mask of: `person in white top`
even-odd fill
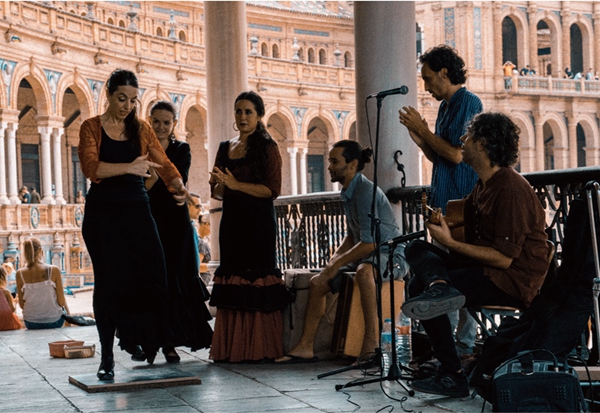
[[[23,318],[25,325],[28,329],[42,329],[59,328],[63,326],[63,307],[69,315],[69,310],[65,299],[60,271],[56,266],[48,265],[43,262],[44,253],[40,241],[36,238],[30,238],[24,242],[24,255],[27,267],[17,270],[17,289],[19,304],[23,311]]]

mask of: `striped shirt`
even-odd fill
[[[457,165],[436,153],[433,165],[431,188],[432,192],[431,207],[441,207],[444,213],[448,200],[457,199],[462,199],[470,193],[478,179],[477,175],[471,167],[463,162]],[[475,95],[463,87],[454,93],[449,102],[443,101],[439,108],[436,123],[435,134],[455,147],[461,144],[460,138],[464,135],[471,120],[475,115],[483,111],[482,101]]]

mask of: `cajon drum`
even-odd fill
[[[365,327],[358,285],[353,282],[353,277],[355,273],[345,273],[343,278],[337,303],[337,308],[332,340],[331,345],[331,352],[335,354],[342,354],[347,356],[358,357],[360,356]],[[401,310],[401,307],[404,301],[404,281],[400,280],[394,280],[394,299],[395,309],[394,313],[396,318]],[[386,281],[382,287],[382,310],[383,318],[391,318],[390,286]]]
[[[310,279],[314,276],[318,274],[320,270],[300,269],[291,269],[284,272],[284,278],[286,287],[294,292],[296,296],[294,303],[290,304],[283,312],[284,322],[283,342],[284,346],[284,352],[291,350],[299,341],[303,330],[308,300]],[[314,343],[314,354],[321,359],[331,358],[336,355],[331,353],[330,349],[337,306],[337,300],[338,294],[334,294],[328,293],[326,297],[326,312],[319,325]]]

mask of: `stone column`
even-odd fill
[[[235,136],[235,131],[231,128],[234,120],[234,101],[239,93],[248,89],[248,85],[245,2],[227,1],[229,2],[204,2],[205,25],[207,104],[208,110],[207,129],[209,145],[208,156],[209,162],[208,171],[212,170],[212,163],[215,158],[220,140],[227,140]],[[219,233],[221,202],[210,198],[211,222],[211,231],[214,235]],[[218,236],[211,236],[211,254],[213,261],[218,261],[220,257]]]
[[[5,143],[5,134],[7,127],[7,122],[0,122],[0,204],[9,204],[10,202],[7,196],[6,187],[6,178]]]
[[[297,158],[298,148],[292,147],[288,147],[287,150],[289,154],[289,159],[290,171],[291,195],[297,195],[298,193],[297,165],[296,158]]]
[[[540,67],[538,63],[538,52],[537,29],[537,23],[536,19],[537,11],[537,4],[530,4],[527,10],[528,14],[529,34],[529,63],[533,69],[537,72],[538,76],[546,76],[546,67]]]
[[[52,178],[51,155],[51,146],[50,137],[52,130],[52,128],[48,126],[39,126],[38,130],[41,136],[40,138],[41,144],[41,152],[42,174],[40,195],[42,196],[41,203],[46,204],[55,204],[52,194]]]
[[[63,194],[62,174],[63,168],[61,154],[61,139],[64,132],[64,127],[55,127],[52,131],[52,139],[53,161],[54,178],[55,192],[55,201],[57,205],[62,205],[66,204],[66,200],[64,199]]]
[[[535,141],[535,145],[536,161],[537,166],[536,170],[541,171],[545,170],[544,160],[545,156],[545,152],[543,131],[543,127],[544,123],[542,119],[542,114],[534,112]]]
[[[7,153],[8,183],[8,196],[11,204],[19,204],[17,181],[17,163],[16,140],[16,132],[18,128],[18,123],[16,122],[12,123],[10,121],[7,125]]]
[[[307,156],[308,148],[301,148],[299,154],[300,152],[300,194],[307,194]]]
[[[593,65],[595,71],[600,71],[600,3],[596,2],[592,5],[594,6],[593,23],[594,31],[593,35],[594,53],[594,59],[592,60],[594,63],[594,67]]]
[[[499,91],[504,89],[504,77],[503,68],[502,39],[502,3],[498,2],[494,2],[492,8],[493,26],[494,60],[493,68],[494,72],[494,80],[495,90]],[[515,88],[515,83],[513,78],[513,88]]]
[[[370,94],[407,85],[409,92],[405,95],[396,95],[388,96],[382,101],[379,137],[377,178],[378,184],[384,191],[391,188],[400,186],[402,175],[397,171],[393,156],[398,149],[402,151],[401,161],[405,166],[407,185],[414,185],[419,181],[418,158],[419,151],[398,119],[398,110],[403,106],[417,107],[415,8],[414,2],[373,2],[359,1],[354,3],[355,44],[356,66],[356,89],[357,137],[362,146],[370,147],[365,110],[365,100]],[[377,108],[377,98],[369,99],[368,107],[373,139],[375,143]],[[367,165],[364,172],[369,178],[374,179],[372,163]]]
[[[562,53],[558,56],[562,56],[562,63],[559,67],[559,73],[562,74],[565,67],[569,67],[573,71],[571,64],[571,59],[570,24],[570,20],[571,14],[569,8],[569,2],[562,2],[561,18],[562,22],[562,49]]]
[[[566,168],[575,168],[578,166],[577,157],[578,153],[577,138],[577,122],[573,113],[566,112],[567,122],[567,126],[568,134],[567,139],[568,161],[568,165],[565,165]]]

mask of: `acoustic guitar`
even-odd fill
[[[472,204],[468,204],[465,199],[460,199],[456,200],[451,200],[447,202],[445,219],[448,226],[454,239],[463,242],[467,242],[471,243],[475,238],[474,215]],[[424,190],[421,195],[422,209],[424,218],[434,224],[439,225],[442,214],[441,208],[433,208],[427,205],[427,195]]]

